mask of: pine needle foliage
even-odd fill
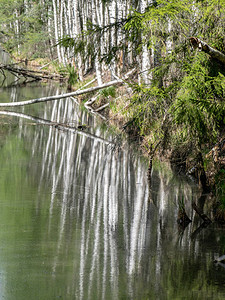
[[[216,61],[210,58],[208,54],[196,50],[191,52],[191,46],[188,41],[188,37],[195,35],[200,37],[213,47],[225,53],[225,34],[224,30],[225,18],[223,7],[225,7],[225,1],[199,1],[195,2],[185,1],[161,1],[151,4],[143,14],[133,11],[134,18],[130,18],[130,22],[125,25],[126,29],[131,31],[140,29],[145,36],[144,44],[149,39],[149,48],[155,47],[159,54],[160,58],[157,66],[151,70],[153,79],[150,86],[139,85],[134,88],[135,94],[133,101],[133,113],[131,117],[137,121],[143,135],[154,135],[157,139],[162,138],[169,133],[169,140],[174,141],[181,134],[184,145],[190,142],[193,146],[193,141],[196,146],[212,143],[216,141],[224,127],[225,119],[225,106],[224,102],[225,86],[225,69]],[[169,54],[164,51],[163,46],[169,36],[173,43],[173,48]],[[169,20],[173,24],[169,33],[168,26]]]

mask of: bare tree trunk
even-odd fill
[[[217,59],[219,61],[225,66],[225,54],[224,54],[216,49],[213,48],[206,43],[199,39],[195,37],[191,37],[190,40],[191,43],[194,49],[198,48],[200,50],[205,52],[211,56],[213,58]]]
[[[79,133],[80,134],[90,138],[95,139],[100,142],[102,142],[108,145],[111,144],[113,144],[113,142],[107,140],[101,137],[97,136],[96,135],[83,130],[83,127],[79,128],[79,126],[77,127],[71,126],[67,124],[55,122],[48,120],[36,117],[31,116],[23,113],[12,112],[8,111],[0,111],[0,115],[2,115],[13,116],[30,120],[36,122],[36,123],[50,126],[54,126],[56,128],[60,130],[66,130]]]
[[[48,9],[48,13],[49,17],[48,18],[47,25],[49,37],[49,46],[50,44],[49,51],[51,59],[52,61],[53,59],[53,51],[52,51],[54,43],[53,39],[52,24],[54,23],[54,19],[53,21],[51,16],[52,14],[52,6],[49,6]]]
[[[62,39],[64,34],[63,18],[64,4],[64,0],[61,0],[60,9],[59,21],[59,25],[60,39]],[[65,56],[65,48],[61,46],[60,45],[61,56],[62,62],[64,66],[66,65]]]
[[[31,70],[19,67],[17,67],[13,65],[0,64],[0,70],[2,71],[6,70],[12,74],[15,75],[15,74],[21,77],[22,76],[25,78],[32,78],[36,80],[49,79],[53,79],[62,80],[64,79],[62,75],[58,74],[52,74],[46,71],[36,70]]]
[[[51,96],[47,97],[40,98],[24,101],[9,103],[0,103],[0,107],[8,107],[21,106],[38,103],[43,102],[47,102],[47,101],[63,99],[68,97],[81,95],[84,94],[96,91],[107,87],[116,85],[123,84],[125,79],[126,79],[132,74],[135,72],[135,69],[133,69],[124,76],[124,80],[122,79],[115,80],[101,85],[99,86],[93,87],[86,89],[64,94]]]
[[[109,5],[109,19],[111,24],[115,23],[117,19],[116,14],[116,1],[114,0],[112,0],[110,4]],[[110,37],[110,47],[111,49],[116,46],[116,31],[115,27],[113,27],[111,28]],[[113,74],[116,74],[116,62],[114,57],[111,62],[112,76],[111,76],[113,79]]]
[[[144,42],[142,48],[142,56],[140,59],[142,63],[141,70],[142,74],[142,78],[143,78],[145,84],[150,84],[150,80],[151,81],[149,77],[150,67],[150,54],[148,48],[148,47],[145,41]],[[140,7],[141,13],[144,13],[146,8],[147,8],[149,0],[142,0],[141,3],[141,9]],[[142,37],[142,41],[144,39],[143,35]]]
[[[98,85],[102,85],[102,73],[100,60],[101,50],[102,37],[101,36],[99,37],[95,37],[95,41],[94,44],[95,50],[97,53],[95,59],[95,68]],[[101,21],[100,15],[98,10],[99,10],[98,6],[98,2],[95,0],[93,3],[92,12],[93,10],[92,19],[92,23],[99,26],[102,26]]]
[[[17,8],[15,11],[16,17],[15,26],[17,39],[18,38],[19,38],[20,33],[20,29],[19,16],[20,16]],[[20,54],[20,44],[18,44],[18,54]]]
[[[57,13],[56,0],[52,0],[53,7],[54,23],[55,36],[57,47],[57,51],[59,62],[63,61],[62,60],[61,58],[60,47],[58,44],[59,39],[58,32],[58,22]]]
[[[79,35],[81,34],[81,27],[80,20],[79,9],[78,0],[73,0],[73,4],[74,22],[74,29],[73,27],[74,32],[73,33],[75,38]],[[78,71],[79,77],[80,80],[83,81],[83,69],[82,58],[80,53],[78,53],[77,56]]]

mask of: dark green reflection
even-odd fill
[[[5,145],[1,145],[0,154],[1,171],[0,182],[0,201],[1,205],[0,216],[1,223],[0,236],[0,272],[2,289],[1,290],[1,299],[54,299],[61,295],[65,295],[66,287],[64,288],[63,282],[67,276],[72,278],[72,265],[73,251],[67,258],[61,252],[57,253],[57,227],[52,231],[48,232],[49,220],[49,205],[50,195],[49,190],[38,186],[39,175],[31,170],[31,151],[26,150],[26,139],[19,137],[14,134],[10,134],[5,141]],[[59,257],[63,256],[62,261],[53,269],[56,252]],[[33,160],[32,165],[38,172],[36,165],[37,161]],[[57,212],[52,225],[57,222]]]

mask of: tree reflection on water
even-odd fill
[[[221,248],[222,242],[222,233],[216,230],[213,224],[198,234],[193,240],[190,236],[201,223],[191,208],[191,199],[197,200],[199,195],[195,186],[175,176],[167,165],[154,165],[152,171],[151,194],[149,192],[147,176],[147,164],[140,155],[136,155],[132,149],[133,145],[125,145],[121,148],[112,149],[111,144],[116,136],[108,130],[104,130],[95,118],[83,111],[71,100],[45,104],[41,118],[34,118],[23,113],[17,116],[28,119],[24,122],[18,121],[19,125],[17,134],[21,142],[20,146],[29,153],[26,171],[33,183],[36,195],[33,202],[36,212],[36,217],[40,219],[40,231],[46,233],[38,242],[45,251],[51,272],[46,279],[49,287],[42,291],[44,295],[52,295],[50,291],[59,289],[63,299],[115,299],[173,299],[190,298],[203,299],[209,291],[212,299],[222,299],[225,290],[220,287],[225,276],[212,263],[214,257]],[[180,237],[177,221],[180,197],[183,197],[187,213],[192,221]],[[79,124],[87,124],[86,130],[77,130]],[[9,113],[7,117],[11,119],[14,113]],[[36,126],[31,126],[29,122],[35,122]],[[10,155],[15,155],[11,150]]]

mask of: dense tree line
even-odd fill
[[[57,57],[60,63],[66,64],[74,62],[78,70],[81,81],[90,68],[94,68],[98,77],[98,82],[101,83],[102,79],[102,74],[109,64],[112,71],[116,74],[120,74],[124,68],[128,68],[133,64],[138,63],[143,74],[142,76],[147,83],[149,80],[147,72],[153,64],[152,62],[154,55],[153,47],[149,48],[149,42],[145,43],[146,38],[145,33],[140,32],[140,20],[139,16],[132,16],[132,12],[138,12],[144,16],[146,9],[154,1],[140,0],[142,1],[129,0],[125,1],[105,0],[53,0],[45,1],[41,0],[37,1],[29,0],[0,0],[0,14],[1,26],[0,41],[8,51],[25,55],[29,58],[39,57],[49,55],[52,59]],[[130,26],[134,28],[131,31]]]
[[[171,149],[173,157],[180,157],[180,164],[191,154],[203,164],[204,156],[203,149],[210,149],[217,143],[221,142],[225,118],[224,95],[225,91],[225,76],[224,63],[209,54],[204,45],[208,45],[223,55],[225,54],[225,33],[224,29],[225,19],[225,0],[200,0],[192,1],[182,0],[178,1],[152,0],[47,0],[0,0],[0,12],[1,28],[0,39],[2,44],[9,51],[17,52],[32,58],[48,55],[52,60],[57,58],[62,65],[72,65],[77,71],[80,81],[91,70],[95,72],[98,80],[98,85],[105,81],[107,71],[114,79],[135,66],[138,76],[131,86],[133,90],[133,98],[128,100],[130,109],[124,112],[128,125],[137,128],[140,135],[145,137],[147,146],[153,153],[155,148],[161,145],[161,149]]]

